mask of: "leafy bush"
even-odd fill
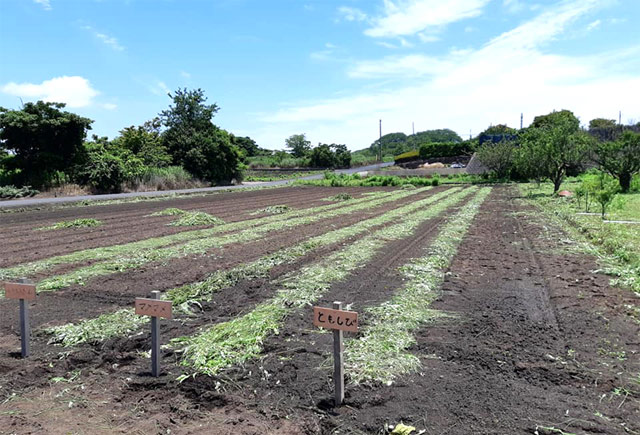
[[[12,185],[6,186],[0,186],[0,199],[7,199],[27,197],[33,196],[39,193],[39,191],[31,188],[30,186],[25,186],[18,188]]]
[[[421,145],[419,151],[419,157],[422,159],[429,159],[439,157],[450,157],[470,154],[472,151],[471,146],[469,142],[462,142],[458,143],[454,142],[449,142],[445,143],[430,143]]]
[[[419,152],[417,150],[414,150],[406,152],[394,157],[394,161],[397,163],[401,163],[416,160],[420,158]]]
[[[137,191],[142,190],[166,190],[190,188],[202,186],[204,184],[196,179],[187,171],[181,167],[177,166],[169,166],[167,167],[143,167],[139,175],[132,179],[126,181],[125,186],[129,189]]]

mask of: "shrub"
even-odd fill
[[[7,199],[27,197],[33,196],[39,193],[39,191],[31,188],[30,186],[25,186],[18,188],[12,185],[6,186],[0,186],[0,199]]]
[[[420,158],[419,152],[417,150],[414,150],[406,152],[394,157],[395,164],[396,163],[401,163],[416,160]]]
[[[471,145],[467,142],[456,143],[452,142],[446,143],[430,143],[422,145],[419,150],[419,155],[420,159],[429,159],[439,157],[450,157],[469,154],[472,152]]]

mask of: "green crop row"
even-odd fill
[[[352,382],[378,381],[389,383],[401,375],[416,370],[420,365],[419,358],[407,351],[415,342],[413,332],[421,326],[444,314],[430,309],[431,302],[437,297],[446,269],[450,264],[461,242],[484,200],[490,192],[490,188],[484,188],[441,229],[434,242],[426,249],[426,255],[411,261],[400,269],[402,275],[406,283],[390,300],[378,306],[367,309],[366,324],[361,330],[358,339],[349,340],[346,344],[346,353],[347,369]]]
[[[174,347],[179,348],[182,355],[182,364],[194,375],[200,373],[212,375],[229,366],[239,364],[257,356],[262,350],[262,344],[267,337],[278,331],[287,314],[294,310],[307,306],[319,298],[335,283],[346,279],[354,269],[364,266],[390,242],[410,237],[421,223],[438,215],[467,196],[473,189],[469,189],[457,194],[451,195],[430,207],[421,209],[403,217],[402,222],[377,230],[365,237],[334,252],[318,262],[291,273],[279,280],[279,289],[273,298],[259,305],[251,312],[227,322],[217,324],[195,335],[178,338],[172,341]]]
[[[344,207],[341,203],[327,205],[298,210],[290,213],[246,220],[217,226],[213,228],[195,230],[123,244],[82,250],[71,253],[30,262],[0,270],[0,280],[29,276],[45,271],[59,265],[77,263],[87,261],[98,261],[109,260],[138,251],[157,249],[176,244],[198,239],[208,238],[219,233],[235,231],[281,221],[294,217],[301,217]],[[352,202],[351,204],[358,204],[373,201],[373,197],[366,197]],[[381,193],[377,198],[389,197],[392,193]]]
[[[311,238],[291,247],[285,248],[252,262],[242,264],[229,270],[222,270],[214,272],[203,281],[189,284],[172,289],[164,295],[164,299],[172,301],[174,305],[186,309],[185,304],[189,302],[194,303],[210,300],[217,291],[235,285],[240,281],[267,277],[271,269],[276,266],[293,262],[302,257],[325,246],[336,244],[349,238],[365,232],[374,227],[388,223],[440,200],[457,192],[460,188],[453,188],[390,211],[382,215],[361,221],[351,226],[331,231],[325,234]],[[92,343],[135,330],[142,320],[137,316],[133,316],[133,309],[124,309],[111,313],[102,314],[99,319],[87,319],[77,323],[50,328],[47,332],[53,335],[52,342],[69,346],[86,342]],[[95,326],[101,324],[101,329]]]

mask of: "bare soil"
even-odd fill
[[[177,355],[164,351],[162,377],[149,377],[149,360],[141,354],[150,347],[148,333],[69,350],[45,344],[48,337],[35,333],[32,358],[20,360],[14,301],[0,300],[0,434],[18,433],[85,434],[138,433],[290,434],[385,433],[385,425],[403,422],[431,434],[456,434],[555,433],[604,434],[640,433],[640,326],[629,311],[640,304],[629,290],[610,287],[608,277],[592,272],[598,268],[594,258],[567,250],[557,232],[547,232],[547,225],[507,187],[495,187],[462,243],[446,275],[441,296],[432,306],[453,316],[421,327],[411,351],[422,360],[423,369],[390,385],[347,385],[346,405],[336,409],[331,405],[331,335],[312,328],[309,308],[291,314],[279,334],[268,339],[261,359],[228,370],[216,377],[201,376],[178,383],[175,378],[181,373]],[[33,307],[34,326],[66,321],[116,308],[164,282],[172,285],[199,279],[202,272],[231,266],[399,205],[394,205],[316,224],[285,234],[274,234],[258,242],[223,250],[211,257],[178,261],[87,283],[87,286],[41,296]],[[444,221],[443,215],[424,223],[410,240],[391,243],[369,263],[356,270],[348,281],[336,283],[318,304],[341,300],[358,310],[387,301],[403,283],[396,268],[422,254]],[[322,257],[324,251],[273,270],[270,279],[243,282],[220,292],[198,317],[185,322],[161,322],[164,340],[243,313],[274,293],[271,280]],[[277,204],[301,192],[294,187],[283,195],[255,202]],[[303,190],[304,195],[317,199],[335,194],[336,190]],[[174,206],[153,202],[154,210]],[[83,249],[82,242],[72,242],[71,249]],[[53,212],[47,220],[63,220]],[[194,197],[192,207],[201,209]],[[143,212],[132,207],[126,212]]]

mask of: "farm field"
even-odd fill
[[[289,187],[154,201],[0,214],[0,280],[31,279],[37,285],[38,299],[31,304],[32,356],[21,360],[17,300],[0,299],[0,434],[26,433],[77,434],[143,433],[290,434],[387,434],[400,424],[415,427],[414,434],[525,433],[535,434],[640,433],[640,300],[630,289],[614,287],[600,269],[599,259],[575,248],[574,236],[543,215],[515,186],[440,186],[432,187]],[[338,299],[360,315],[360,332],[345,334],[346,399],[343,407],[332,406],[332,335],[311,325],[312,306],[329,306]],[[151,377],[149,321],[132,313],[134,297],[146,297],[153,289],[174,304],[174,319],[161,321],[163,376]]]

